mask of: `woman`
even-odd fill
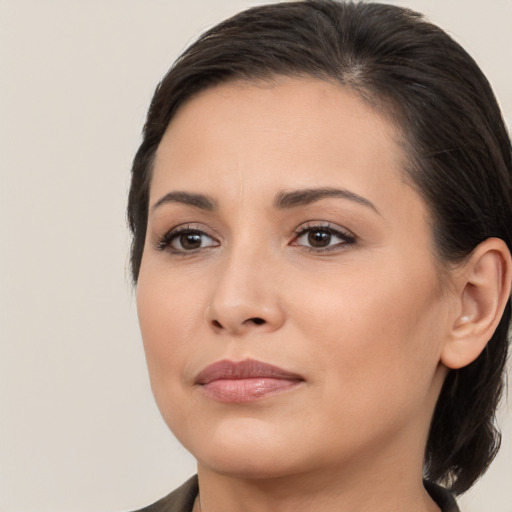
[[[511,145],[491,88],[473,60],[447,35],[412,12],[388,5],[309,0],[269,5],[248,10],[211,29],[184,53],[158,86],[147,117],[142,143],[134,161],[128,211],[133,237],[131,267],[137,288],[138,310],[153,392],[167,425],[198,461],[198,476],[145,511],[363,511],[458,511],[452,494],[464,493],[487,468],[500,444],[493,420],[501,392],[510,318],[512,185]]]

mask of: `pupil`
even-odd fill
[[[316,247],[323,247],[328,246],[331,240],[331,234],[325,231],[314,231],[309,233],[308,240],[311,246]]]
[[[201,235],[197,234],[189,233],[190,234],[185,234],[181,235],[180,240],[181,245],[184,249],[188,249],[190,250],[199,248],[201,245]]]

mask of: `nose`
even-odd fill
[[[217,277],[212,288],[211,298],[206,311],[206,320],[210,328],[218,334],[228,334],[238,336],[253,333],[269,333],[277,330],[284,324],[285,316],[280,298],[279,287],[279,281],[276,274],[276,264],[271,257],[263,256],[259,250],[252,251],[251,248],[234,250],[220,263]]]

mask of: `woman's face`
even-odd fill
[[[253,477],[281,476],[307,471],[379,464],[395,460],[420,466],[429,422],[445,372],[439,360],[449,321],[449,294],[439,280],[439,263],[434,260],[427,208],[416,192],[402,178],[404,161],[393,126],[345,87],[311,79],[283,79],[272,84],[228,83],[202,92],[179,110],[158,147],[151,186],[148,228],[137,291],[138,311],[153,391],[166,423],[203,467],[219,473]]]

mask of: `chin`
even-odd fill
[[[178,438],[186,448],[196,459],[199,465],[211,471],[227,476],[235,476],[239,478],[256,479],[276,478],[285,476],[296,472],[298,468],[304,469],[305,460],[300,460],[300,452],[296,448],[296,443],[292,442],[285,432],[254,418],[245,418],[227,421],[210,429],[208,434],[195,435],[189,431],[183,438],[176,432]]]
[[[263,456],[256,454],[222,453],[210,454],[204,459],[197,459],[199,467],[203,467],[219,475],[234,478],[250,480],[266,480],[280,478],[294,473],[291,468],[280,462],[276,462],[277,458],[275,454]]]

